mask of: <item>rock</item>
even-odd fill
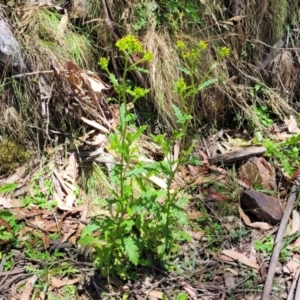
[[[263,189],[270,190],[276,190],[277,188],[276,179],[276,175],[273,167],[262,157],[256,158],[258,157],[253,157],[249,159],[241,166],[238,171],[238,177],[250,186],[256,185],[260,185]]]
[[[279,221],[280,222],[283,215],[283,209],[281,203],[279,199],[275,197],[267,195],[263,193],[251,190],[245,190],[241,196],[240,203],[242,208],[248,216],[253,216],[259,221],[263,221],[268,223],[272,225],[276,225]]]
[[[5,16],[1,7],[0,9],[0,63],[5,65],[8,69],[14,68],[21,72],[25,70],[26,66],[22,57],[21,50],[20,46],[15,37],[12,31],[8,21]]]

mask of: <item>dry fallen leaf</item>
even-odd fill
[[[245,255],[234,250],[222,250],[222,253],[234,259],[235,260],[256,270],[260,269],[259,268],[259,266],[255,263],[254,263],[247,257]]]
[[[299,133],[300,131],[300,129],[298,127],[297,122],[293,116],[291,114],[289,119],[285,119],[285,123],[288,129],[288,132],[292,134],[295,133]]]
[[[196,300],[198,299],[197,297],[197,293],[195,289],[189,284],[185,282],[181,283],[182,288],[187,292],[192,300]]]
[[[102,132],[107,133],[109,133],[109,130],[107,128],[100,124],[95,121],[89,120],[83,117],[80,119],[87,124],[97,129]]]
[[[65,11],[65,13],[62,17],[58,25],[58,30],[61,30],[59,31],[64,32],[66,30],[69,18],[67,13]]]
[[[205,233],[204,231],[200,231],[196,232],[189,231],[187,232],[193,239],[198,240],[202,240],[203,236],[204,238]]]
[[[56,288],[60,288],[67,285],[72,285],[81,281],[82,277],[78,277],[73,279],[70,279],[67,277],[61,279],[55,278],[57,277],[50,276],[50,281],[52,286]]]
[[[28,279],[26,283],[20,299],[24,300],[28,300],[33,299],[30,297],[35,283],[37,281],[38,277],[37,275],[34,275]]]
[[[71,182],[69,182],[75,185],[78,174],[78,164],[77,160],[76,155],[75,153],[72,153],[69,158],[68,163],[68,165],[65,171],[64,177],[67,177],[71,179]]]
[[[188,215],[189,220],[195,220],[201,217],[203,217],[203,213],[199,211],[192,211],[187,213]]]
[[[2,206],[4,208],[19,208],[21,205],[20,200],[16,199],[13,199],[4,197],[0,197],[0,206]]]
[[[147,296],[148,294],[148,297],[153,297],[159,299],[163,299],[164,297],[164,293],[163,293],[159,291],[151,290],[152,291],[147,290],[144,292]]]
[[[292,274],[292,276],[295,276],[296,272],[298,269],[300,265],[300,256],[297,254],[292,256],[294,257],[285,265]]]
[[[292,222],[291,231],[289,235],[291,235],[299,231],[300,227],[300,217],[299,213],[295,210],[293,210],[292,215]]]
[[[271,226],[271,225],[265,222],[251,222],[249,217],[244,213],[243,209],[239,206],[238,209],[241,217],[245,223],[247,225],[254,228],[259,228],[263,230],[268,230],[274,227]]]
[[[103,89],[104,90],[111,88],[103,82],[98,78],[93,78],[83,73],[81,75],[84,80],[87,84],[93,91],[93,92],[98,93],[96,92],[101,93]]]

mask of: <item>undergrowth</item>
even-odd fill
[[[95,266],[101,270],[103,274],[108,276],[112,273],[125,278],[134,276],[133,266],[144,265],[150,265],[146,254],[151,253],[157,259],[167,266],[169,255],[177,253],[180,243],[191,237],[183,230],[188,223],[187,215],[184,209],[188,202],[186,196],[172,189],[173,182],[179,165],[184,164],[190,155],[193,147],[186,147],[187,137],[192,119],[191,114],[194,108],[196,95],[207,87],[216,82],[218,79],[209,79],[210,72],[218,65],[214,63],[203,77],[200,83],[196,83],[195,76],[198,72],[195,63],[207,46],[204,41],[200,41],[197,49],[188,50],[183,42],[179,41],[177,47],[182,52],[184,63],[180,70],[186,75],[174,83],[174,93],[178,94],[180,100],[179,107],[172,105],[176,117],[178,128],[169,134],[151,135],[153,142],[160,147],[164,160],[157,162],[145,162],[140,156],[137,143],[145,129],[146,125],[136,128],[136,116],[130,112],[135,102],[145,97],[150,90],[136,86],[127,85],[128,74],[133,71],[148,72],[141,66],[145,62],[150,63],[153,57],[152,53],[143,50],[142,44],[134,37],[129,35],[117,41],[116,46],[123,56],[124,62],[124,70],[121,81],[118,81],[114,74],[108,70],[109,62],[107,58],[101,58],[99,62],[102,69],[106,71],[118,97],[110,100],[119,103],[119,123],[115,133],[110,135],[110,150],[116,158],[114,166],[110,173],[111,189],[111,196],[105,199],[110,214],[100,218],[95,218],[82,232],[80,243],[85,246],[92,246]],[[148,184],[155,177],[164,178],[165,186],[158,189]],[[130,55],[138,55],[142,58],[137,62],[130,64]],[[226,48],[222,48],[219,53],[221,58],[227,56],[230,51]],[[178,157],[174,157],[173,151],[178,146],[180,150]],[[99,236],[94,233],[99,232]]]

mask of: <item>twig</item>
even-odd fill
[[[31,76],[39,74],[51,74],[55,72],[52,70],[46,70],[44,71],[39,71],[24,73],[19,74],[11,76],[11,78],[18,78],[22,77]]]
[[[282,219],[279,227],[274,245],[273,251],[269,266],[267,277],[264,285],[262,297],[263,300],[267,300],[270,299],[271,292],[273,280],[275,272],[276,267],[280,253],[283,239],[284,235],[289,219],[291,213],[293,209],[294,204],[297,197],[298,192],[297,190],[300,183],[300,177],[298,177],[294,180],[294,184],[292,187]]]
[[[291,286],[289,292],[287,300],[292,300],[297,298],[294,298],[294,292],[296,288],[297,284],[297,283],[299,280],[300,271],[300,267],[298,267],[298,269],[295,275],[295,277]],[[299,287],[299,284],[298,285]]]
[[[144,296],[144,300],[146,300],[150,294],[153,289],[155,288],[164,281],[167,279],[164,277],[157,282],[151,286],[151,287],[147,292],[145,298]]]
[[[296,299],[300,299],[300,287],[299,278],[299,274],[298,274],[298,278],[296,279],[299,279],[295,282],[297,282],[297,284],[296,292],[293,299],[298,300]],[[300,272],[296,272],[298,273],[299,273]]]

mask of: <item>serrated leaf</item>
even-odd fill
[[[135,134],[130,135],[129,142],[132,143],[146,130],[147,126],[148,125],[144,125],[140,127],[133,133]]]
[[[213,78],[211,79],[210,79],[206,81],[198,86],[197,91],[199,92],[203,90],[207,87],[213,84],[219,80],[217,78]]]
[[[113,85],[115,87],[119,85],[118,81],[114,74],[110,73],[109,76],[110,81]]]
[[[87,225],[83,230],[81,236],[82,234],[82,237],[90,235],[92,235],[92,234],[95,230],[99,229],[99,226],[95,224],[89,224],[91,225]]]
[[[147,170],[144,168],[136,168],[128,172],[126,172],[125,177],[126,178],[130,177],[131,176],[138,176],[138,175],[147,173]]]
[[[184,74],[189,75],[191,74],[190,70],[187,69],[187,68],[180,66],[177,68],[184,73]]]
[[[128,256],[130,261],[131,262],[135,265],[137,265],[139,261],[139,255],[138,250],[139,250],[134,241],[131,237],[127,237],[123,239],[124,248],[125,252]]]
[[[209,72],[213,71],[218,65],[217,61],[216,63],[215,61],[211,66],[209,70]]]
[[[136,223],[132,220],[125,220],[120,224],[120,228],[124,229],[123,230],[123,231],[128,232],[130,232],[132,228],[135,224]]]

